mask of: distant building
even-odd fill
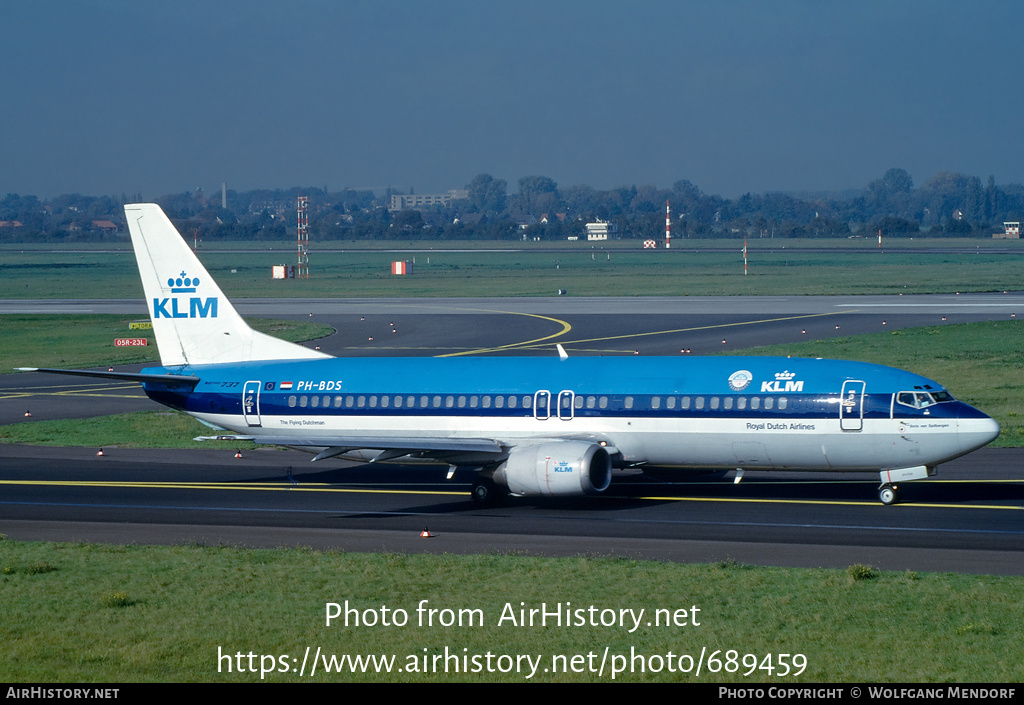
[[[1012,221],[1010,222],[1004,222],[1004,233],[994,233],[992,238],[999,239],[1020,239],[1020,221]]]
[[[618,234],[618,229],[616,224],[598,220],[597,222],[584,224],[587,231],[587,241],[604,241],[609,239],[609,235],[613,236]]]
[[[424,194],[392,195],[389,210],[396,211],[407,209],[428,208],[433,206],[450,207],[455,200],[465,200],[469,198],[469,190],[461,189],[453,189],[444,194]]]

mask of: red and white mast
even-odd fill
[[[668,249],[670,248],[671,240],[671,229],[670,206],[669,200],[667,198],[666,203],[666,225],[665,248]]]

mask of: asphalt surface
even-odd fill
[[[748,473],[742,483],[703,479],[661,482],[634,475],[617,477],[607,497],[553,501],[512,501],[504,507],[479,509],[467,497],[471,478],[458,473],[450,482],[439,467],[367,466],[327,460],[310,466],[309,456],[293,451],[261,450],[235,460],[234,449],[175,451],[106,449],[104,457],[89,449],[0,446],[0,531],[12,538],[154,543],[196,541],[402,551],[459,552],[518,551],[549,555],[601,554],[683,561],[733,560],[756,564],[839,567],[861,562],[887,569],[1024,574],[1024,453],[1015,449],[985,449],[941,467],[937,479],[904,484],[904,503],[886,508],[876,500],[877,475]],[[335,355],[555,354],[555,343],[562,343],[572,355],[695,355],[718,350],[924,325],[1007,318],[1024,311],[1024,295],[1012,293],[937,297],[817,297],[661,299],[544,299],[237,302],[243,315],[313,318],[336,327],[340,333],[310,344]],[[47,418],[77,418],[157,407],[136,386],[36,374],[0,375],[0,425]],[[96,312],[144,312],[141,302],[74,302]],[[15,305],[59,311],[61,302],[3,302],[0,314]],[[425,526],[435,538],[418,537]]]

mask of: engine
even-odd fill
[[[611,457],[607,449],[598,444],[579,441],[561,441],[512,449],[508,458],[494,473],[493,478],[495,482],[506,485],[511,494],[522,496],[560,496],[598,494],[607,489],[611,481],[612,471]]]

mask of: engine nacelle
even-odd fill
[[[609,487],[612,474],[612,461],[607,449],[598,444],[579,441],[561,441],[513,449],[506,460],[494,474],[494,479],[505,484],[512,494],[522,496],[565,496],[601,493]]]

